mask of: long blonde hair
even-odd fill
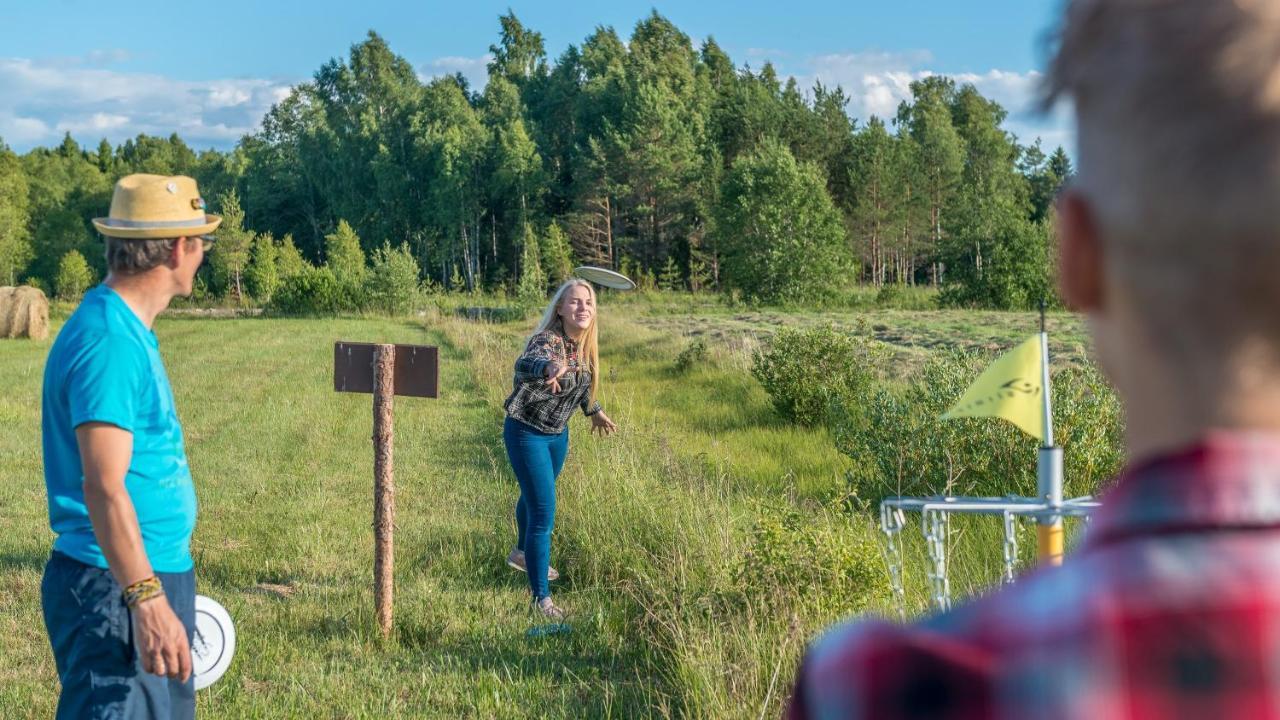
[[[563,331],[558,311],[564,297],[570,289],[579,286],[586,287],[589,291],[594,310],[591,322],[578,343],[580,364],[584,363],[591,374],[592,380],[590,395],[592,402],[596,400],[598,389],[602,381],[599,371],[598,346],[598,330],[599,310],[596,292],[590,283],[581,279],[573,278],[564,282],[554,294],[541,319],[526,342],[526,350],[534,338],[541,333],[550,330]]]

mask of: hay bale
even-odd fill
[[[49,307],[47,299],[42,291],[37,288],[28,286],[0,287],[0,338],[28,338],[40,340],[47,339],[49,332]]]

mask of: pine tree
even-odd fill
[[[262,233],[254,238],[251,261],[247,271],[247,278],[250,292],[260,305],[269,305],[272,296],[279,287],[281,280],[278,263],[279,248],[270,233]]]
[[[541,266],[551,286],[557,286],[569,278],[572,272],[573,266],[571,251],[567,238],[557,222],[551,221],[548,226],[540,242],[540,256]]]
[[[547,278],[541,267],[539,256],[539,244],[538,239],[531,226],[527,224],[524,227],[520,277],[517,287],[517,295],[522,301],[533,304],[539,303],[545,300],[547,292]]]
[[[231,298],[239,304],[245,296],[242,279],[249,262],[253,233],[243,227],[244,215],[236,192],[231,190],[217,198],[223,219],[216,233],[217,239],[210,253],[210,262],[213,272],[215,292]]]
[[[353,291],[359,288],[363,283],[367,273],[366,260],[361,245],[361,240],[352,227],[344,220],[340,220],[336,230],[325,237],[325,264],[333,273],[339,284]]]
[[[680,270],[673,256],[668,255],[666,262],[658,278],[657,282],[659,288],[665,291],[673,291],[678,289],[682,289],[683,281]]]
[[[277,273],[281,282],[302,274],[310,265],[303,257],[295,245],[292,234],[286,234],[282,240],[278,249],[276,260]]]

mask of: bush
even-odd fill
[[[335,314],[344,310],[353,309],[348,305],[349,299],[332,271],[326,267],[321,268],[309,267],[285,280],[272,299],[271,308],[287,314]]]
[[[831,404],[836,401],[855,405],[869,390],[875,375],[875,368],[883,353],[878,344],[864,336],[846,333],[830,327],[813,329],[783,329],[774,336],[766,348],[753,353],[752,373],[769,394],[775,407],[782,416],[800,424],[812,426],[826,422]]]
[[[832,425],[838,449],[855,461],[853,491],[864,497],[879,497],[887,494],[930,495],[942,493],[999,496],[1014,494],[1035,496],[1037,442],[1004,420],[988,418],[939,419],[990,362],[991,356],[955,351],[938,355],[925,364],[916,381],[904,387],[879,386],[855,403],[838,400],[832,410]],[[1056,442],[1064,448],[1064,491],[1070,496],[1095,493],[1122,465],[1121,418],[1118,400],[1095,367],[1064,369],[1052,378]]]
[[[817,517],[812,510],[801,511],[793,507],[760,505],[757,509],[749,541],[733,568],[734,585],[746,597],[766,598],[769,604],[783,606],[790,611],[804,606],[817,614],[833,616],[867,608],[876,601],[884,602],[883,563],[881,551],[873,533],[857,533],[852,543],[846,516],[838,510],[822,509]]]
[[[418,296],[418,284],[420,268],[406,244],[394,249],[387,244],[373,252],[371,269],[365,283],[365,297],[368,304],[372,309],[391,314],[402,314],[411,310]]]
[[[46,283],[42,278],[35,276],[28,276],[21,281],[20,285],[25,285],[33,287],[44,293],[48,298],[51,294]]]
[[[59,299],[73,301],[79,299],[94,282],[94,276],[85,259],[78,251],[73,250],[66,253],[61,259],[55,279],[56,292]]]
[[[684,373],[692,369],[694,366],[704,364],[708,356],[708,350],[705,341],[700,338],[692,341],[689,346],[679,353],[676,359],[675,366],[676,371],[680,373]]]

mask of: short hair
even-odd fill
[[[125,239],[106,236],[105,241],[105,256],[107,267],[111,272],[123,275],[133,275],[143,273],[161,265],[168,259],[178,240],[177,238],[157,239]]]
[[[1229,352],[1232,342],[1262,335],[1274,347],[1280,347],[1280,226],[1276,203],[1280,196],[1280,0],[1074,0],[1068,4],[1043,87],[1046,108],[1062,97],[1071,97],[1078,122],[1077,188],[1096,211],[1111,269],[1160,332],[1171,331],[1178,346],[1218,339]]]

